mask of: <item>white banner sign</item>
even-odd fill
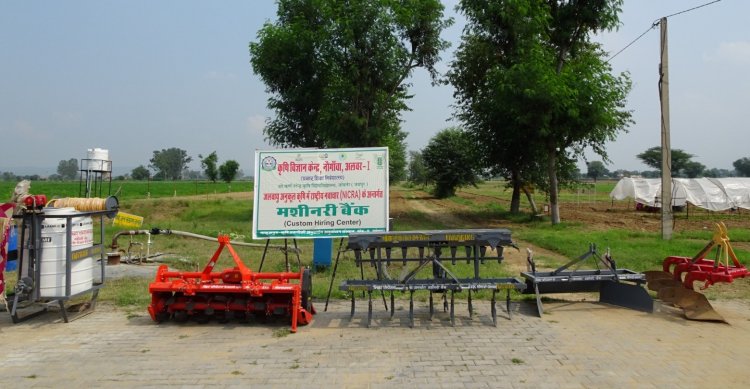
[[[366,232],[387,231],[389,210],[388,188],[388,148],[352,148],[348,149],[290,149],[266,151],[256,151],[255,162],[253,222],[253,239],[286,238],[342,237],[354,232]]]

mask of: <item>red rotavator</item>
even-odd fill
[[[221,321],[228,320],[233,317],[242,318],[252,315],[264,317],[271,316],[289,316],[291,320],[291,331],[296,332],[298,324],[303,325],[310,323],[315,312],[311,299],[311,277],[309,269],[301,269],[297,272],[259,273],[247,268],[232,247],[228,236],[218,236],[219,247],[202,272],[188,272],[170,271],[166,265],[162,265],[158,268],[155,281],[148,287],[153,299],[148,310],[153,320],[159,322],[172,318],[177,321],[185,321],[192,318],[200,322],[207,322],[213,316]],[[236,266],[219,272],[212,272],[222,251],[225,247],[229,250]]]

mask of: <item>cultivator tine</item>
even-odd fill
[[[390,317],[393,318],[395,310],[395,306],[394,293],[392,290],[390,293],[390,302],[391,304]]]
[[[497,327],[497,321],[496,300],[496,294],[497,290],[495,288],[492,292],[491,305],[491,314],[493,322],[493,326]]]
[[[375,261],[375,248],[372,248],[368,250],[370,259],[370,265],[371,267],[375,267],[376,262]]]
[[[409,324],[410,328],[414,328],[414,304],[413,297],[414,291],[410,289],[409,314]]]
[[[389,265],[390,265],[391,261],[391,255],[392,249],[389,247],[388,246],[385,250],[386,258],[386,264]]]
[[[433,292],[431,291],[429,291],[429,320],[432,321],[434,312],[433,299]]]
[[[454,290],[451,290],[450,309],[450,316],[451,326],[455,326],[455,321],[454,302]]]
[[[352,320],[355,313],[355,291],[351,291],[351,305],[350,320]]]
[[[418,255],[420,260],[424,259],[424,247],[420,246],[418,249]]]
[[[443,306],[444,312],[448,312],[449,309],[448,304],[447,297],[447,293],[445,292],[443,292],[442,297],[443,302]]]
[[[471,290],[469,290],[468,293],[468,307],[469,315],[470,319],[473,319],[473,312],[472,299]]]
[[[356,249],[355,251],[354,249],[355,259],[355,264],[358,268],[359,267],[361,266],[362,258],[362,250]]]
[[[472,258],[472,247],[470,246],[464,246],[465,252],[465,257],[468,258]]]
[[[372,293],[369,289],[368,292],[368,310],[367,325],[366,323],[367,328],[370,328],[371,324],[373,311]]]
[[[457,248],[456,246],[451,246],[450,249],[451,258],[451,262],[454,266],[456,264],[456,260]]]

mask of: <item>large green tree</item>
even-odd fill
[[[70,180],[75,179],[79,169],[78,160],[74,158],[67,160],[60,160],[57,169],[57,173],[61,178],[63,180]]]
[[[408,181],[414,184],[421,185],[426,185],[429,181],[429,177],[426,168],[424,158],[421,151],[409,151],[408,176]]]
[[[230,184],[235,178],[239,169],[239,163],[234,160],[227,160],[218,168],[220,178],[227,183]]]
[[[149,179],[151,174],[149,170],[144,166],[142,165],[137,166],[139,167],[134,168],[131,172],[131,177],[135,180],[147,180]]]
[[[594,33],[615,28],[622,0],[462,0],[458,8],[467,16],[468,24],[450,77],[457,90],[458,116],[479,139],[496,144],[485,145],[488,165],[503,172],[514,184],[514,200],[518,198],[519,181],[529,180],[547,186],[551,208],[552,224],[560,223],[558,189],[562,178],[572,176],[573,162],[588,147],[607,160],[605,145],[630,124],[630,112],[623,109],[630,82],[626,75],[612,76],[611,68],[604,60],[605,53],[589,39]],[[542,180],[538,170],[543,167],[546,179]]]
[[[268,141],[280,147],[360,147],[389,146],[391,175],[395,178],[403,177],[405,162],[405,134],[400,127],[400,113],[407,109],[408,92],[406,80],[416,68],[425,68],[435,79],[438,75],[434,65],[440,60],[439,53],[449,45],[439,34],[451,21],[443,17],[443,5],[437,0],[355,0],[342,2],[334,0],[278,0],[277,22],[265,24],[258,33],[257,42],[250,43],[251,65],[264,82],[269,93],[268,106],[276,115],[267,122],[264,132]]]
[[[475,144],[470,134],[456,127],[442,130],[432,138],[422,153],[427,174],[435,184],[434,195],[439,198],[443,198],[455,195],[456,189],[464,186],[475,185],[479,182],[480,165],[476,155]]]
[[[199,158],[201,162],[201,165],[207,178],[211,181],[215,183],[218,177],[218,168],[217,170],[218,158],[217,153],[214,151],[205,157],[199,154]]]
[[[600,178],[610,173],[602,161],[592,161],[587,163],[587,176],[593,179],[595,183],[599,177]]]
[[[705,169],[704,165],[696,161],[693,161],[694,155],[686,152],[681,149],[671,149],[671,172],[673,177],[684,177],[695,178],[702,174]],[[639,154],[637,156],[643,163],[657,170],[661,173],[662,155],[661,146],[654,146]]]
[[[733,162],[733,166],[738,174],[739,175],[745,177],[750,177],[750,158],[744,157]]]
[[[188,156],[186,151],[178,148],[172,148],[153,151],[153,156],[150,160],[150,167],[156,171],[155,177],[167,180],[179,180],[181,177],[181,173],[188,163],[192,161],[192,157]]]

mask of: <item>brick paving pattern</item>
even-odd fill
[[[52,312],[13,326],[7,313],[0,312],[0,388],[85,388],[89,387],[190,388],[234,387],[379,388],[403,387],[418,388],[665,388],[750,387],[750,339],[750,303],[733,300],[714,303],[731,324],[688,322],[670,307],[651,315],[589,302],[547,302],[544,318],[535,317],[535,307],[529,302],[512,303],[514,314],[512,320],[500,309],[497,328],[491,325],[488,302],[478,301],[473,305],[477,313],[470,321],[464,302],[456,306],[456,327],[451,327],[447,314],[440,312],[429,322],[425,303],[415,302],[416,328],[408,327],[408,301],[398,301],[394,320],[377,304],[372,328],[365,328],[366,304],[358,300],[358,311],[350,321],[348,301],[335,301],[326,312],[319,312],[312,324],[284,337],[284,323],[169,323],[156,325],[145,312],[136,316],[101,304],[95,312],[67,324],[58,322],[59,314]]]

